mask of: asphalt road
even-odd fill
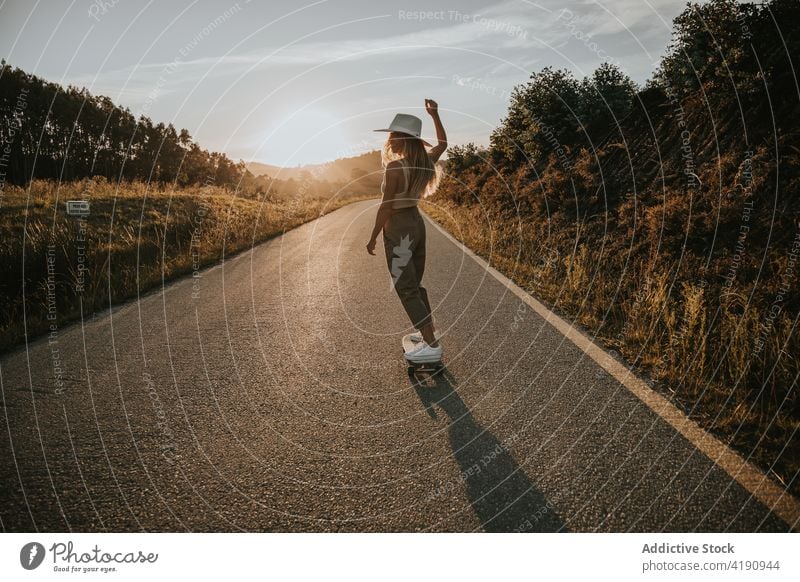
[[[9,531],[787,531],[788,526],[436,229],[428,227],[428,265],[425,280],[444,339],[447,374],[436,385],[413,387],[401,358],[400,340],[408,325],[382,256],[369,257],[363,249],[374,217],[374,200],[348,206],[212,268],[86,321],[59,329],[52,343],[46,337],[0,359],[2,387],[1,526]],[[61,368],[61,387],[56,380],[54,362]]]

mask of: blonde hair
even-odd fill
[[[420,192],[420,198],[428,197],[436,190],[441,176],[441,170],[431,162],[430,158],[421,139],[410,135],[398,132],[391,132],[385,143],[381,153],[382,163],[385,168],[390,162],[405,158],[408,163],[408,184],[406,184],[406,192]]]

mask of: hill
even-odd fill
[[[258,162],[251,162],[246,164],[246,168],[255,176],[267,176],[285,180],[291,178],[297,180],[302,178],[306,172],[318,179],[333,182],[345,182],[362,175],[382,171],[380,152],[375,150],[370,152],[356,156],[337,159],[331,162],[320,164],[313,164],[295,167],[280,167]]]

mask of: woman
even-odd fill
[[[367,250],[373,256],[378,235],[382,230],[386,258],[396,291],[413,325],[420,332],[411,336],[416,346],[405,354],[406,359],[415,363],[439,362],[442,356],[442,349],[435,334],[427,292],[421,285],[425,264],[425,225],[417,206],[419,199],[433,192],[438,182],[435,164],[447,147],[446,135],[438,114],[438,104],[434,101],[426,98],[425,106],[435,125],[438,143],[428,153],[424,147],[430,145],[420,139],[422,121],[413,115],[397,114],[388,129],[375,130],[390,132],[381,154],[385,169],[381,190],[383,195]]]

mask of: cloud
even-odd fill
[[[102,72],[102,83],[97,82],[94,75],[75,76],[67,81],[73,84],[87,86],[94,92],[102,91],[115,98],[130,102],[139,102],[149,94],[151,88],[160,84],[163,93],[176,91],[178,87],[197,80],[208,72],[215,76],[239,75],[248,71],[281,67],[310,67],[341,62],[405,60],[415,53],[435,49],[463,49],[491,54],[528,47],[536,42],[531,27],[538,26],[543,33],[547,28],[542,21],[531,17],[517,1],[494,5],[477,13],[463,13],[455,10],[441,11],[441,18],[428,23],[401,18],[400,12],[370,16],[325,27],[283,46],[265,47],[244,53],[184,59],[178,55],[171,61],[150,63]],[[353,38],[331,41],[314,41],[312,37],[341,28],[347,30],[350,25],[369,21],[395,19],[397,29],[415,27],[415,30],[401,32],[389,37]]]
[[[379,14],[367,15],[354,11],[340,22],[311,25],[285,45],[274,44],[236,53],[201,56],[197,53],[171,56],[162,52],[162,60],[65,80],[106,95],[136,111],[147,111],[150,105],[157,105],[162,116],[166,107],[177,107],[202,78],[206,86],[192,95],[192,110],[207,110],[219,98],[219,88],[227,88],[241,75],[246,88],[262,87],[261,77],[269,78],[271,88],[296,75],[306,76],[295,91],[318,87],[335,93],[336,87],[359,86],[359,108],[386,106],[387,88],[395,101],[403,102],[422,87],[440,92],[471,112],[479,112],[488,119],[503,116],[506,95],[516,85],[526,81],[531,71],[547,65],[570,68],[577,76],[588,75],[603,60],[590,44],[576,38],[573,29],[590,39],[639,83],[651,74],[653,62],[662,54],[670,33],[669,19],[683,9],[683,0],[623,0],[600,2],[589,0],[513,0],[479,8],[475,11],[443,10],[437,19],[421,21],[401,18],[397,6],[376,4]],[[246,91],[229,92],[226,99],[233,111],[253,104]],[[330,99],[332,107],[348,110],[352,103],[336,95]],[[369,81],[392,76],[403,79],[389,89],[386,78],[373,89]],[[269,109],[283,105],[282,99],[305,99],[304,93],[288,94]],[[479,91],[484,84],[498,89],[490,96]],[[562,10],[570,10],[575,19],[567,26]],[[421,80],[408,83],[415,74]],[[461,86],[452,79],[464,78]],[[320,75],[311,73],[318,66]]]

